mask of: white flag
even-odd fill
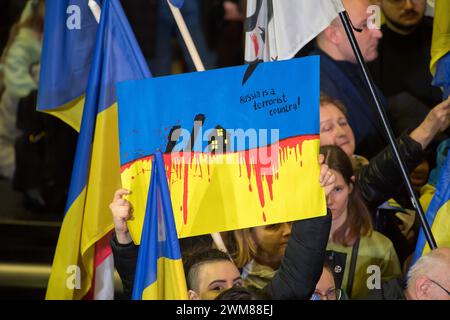
[[[290,59],[305,45],[326,28],[337,17],[338,13],[345,10],[340,0],[247,0],[247,16],[245,24],[246,39],[245,56],[246,63],[254,62],[259,60],[268,61]]]

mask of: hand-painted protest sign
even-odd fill
[[[317,161],[319,144],[319,57],[309,57],[301,59],[263,63],[254,68],[244,66],[120,83],[118,87],[120,148],[123,187],[133,191],[129,198],[134,207],[133,220],[128,223],[134,241],[139,243],[150,178],[152,154],[158,151],[164,152],[164,159],[178,235],[183,237],[314,217],[326,214],[325,196],[319,182],[319,166]]]

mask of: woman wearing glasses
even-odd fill
[[[333,272],[332,272],[329,264],[325,262],[323,269],[321,277],[311,298],[311,300],[347,300],[348,298],[345,293],[340,287],[336,287],[336,283],[334,279]]]

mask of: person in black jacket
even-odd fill
[[[292,233],[287,246],[284,258],[278,271],[265,290],[273,299],[309,299],[314,292],[315,286],[321,275],[327,242],[331,224],[331,215],[293,222]],[[113,201],[110,206],[113,216],[115,227],[115,232],[112,238],[111,243],[116,268],[122,280],[125,298],[131,298],[138,252],[138,247],[132,241],[126,222],[131,217],[132,205],[122,197],[130,192],[120,188],[115,194]],[[334,188],[335,177],[328,169],[326,165],[322,163],[320,181],[327,196]],[[199,285],[192,282],[188,284],[188,289],[192,290]],[[325,157],[321,156],[319,162],[323,163]]]
[[[294,299],[305,300],[311,297],[315,289],[315,285],[320,278],[325,254],[325,250],[331,223],[331,214],[322,217],[303,220],[294,222],[292,232],[281,267],[264,290],[272,299]],[[110,241],[114,257],[114,263],[122,281],[125,299],[130,299],[133,290],[134,278],[139,247],[132,242],[124,244],[118,242],[117,232]],[[203,263],[208,269],[203,268],[202,272],[221,274],[219,286],[216,293],[219,294],[222,290],[230,288],[230,284],[239,285],[241,280],[237,266],[228,262],[226,266],[227,270],[223,270],[224,264],[217,264],[218,259]],[[195,299],[208,297],[213,299],[216,297],[210,294],[216,288],[207,288],[197,293],[196,289],[200,287],[198,282],[188,281],[189,297]],[[223,262],[228,259],[225,253],[225,258],[219,259]],[[205,249],[205,254],[209,254],[211,249]],[[189,275],[190,268],[184,271]],[[202,279],[200,273],[196,279]]]
[[[392,197],[405,208],[412,208],[400,169],[389,145],[370,160],[354,155],[355,147],[355,140],[353,131],[347,120],[346,108],[340,101],[322,94],[320,100],[320,131],[321,145],[336,145],[341,147],[352,160],[354,164],[356,183],[367,206],[372,215],[377,230],[390,238],[394,245],[402,264],[412,252],[415,246],[415,238],[406,238],[398,226],[402,223],[394,214],[382,214],[377,208]],[[431,110],[423,122],[414,130],[409,133],[405,131],[397,140],[400,154],[410,172],[414,171],[426,158],[429,152],[428,147],[430,143],[437,134],[447,129],[450,123],[450,100],[449,98]]]
[[[356,182],[367,205],[372,210],[391,198],[397,196],[403,184],[403,179],[397,163],[390,147],[387,147],[368,161],[354,155],[355,147],[355,138],[347,119],[345,106],[338,100],[322,94],[320,100],[320,133],[321,145],[336,145],[342,148],[353,161],[356,168]],[[402,134],[397,140],[400,154],[404,159],[408,169],[412,171],[426,159],[426,149],[435,136],[449,127],[450,123],[450,97],[431,110],[421,125],[411,132]]]

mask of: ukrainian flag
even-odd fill
[[[450,167],[450,153],[446,158],[444,165],[440,170],[440,176],[436,186],[436,191],[427,210],[426,217],[428,222],[432,227],[432,232],[435,238],[438,247],[450,247]],[[413,264],[418,259],[424,254],[427,253],[430,249],[426,241],[423,231],[421,230],[417,243],[413,260]]]
[[[78,95],[86,91],[86,95],[69,195],[48,286],[46,299],[113,298],[102,293],[110,283],[102,281],[100,277],[105,270],[104,265],[108,261],[108,268],[112,270],[112,259],[111,250],[108,244],[108,236],[113,227],[113,222],[108,206],[116,189],[120,187],[119,150],[116,87],[117,82],[149,77],[150,73],[118,0],[104,0],[94,50],[86,45],[92,42],[72,43],[72,50],[76,51],[68,58],[61,57],[73,39],[89,38],[94,29],[89,26],[93,21],[92,13],[88,12],[85,5],[89,1],[65,1],[56,0],[47,2],[47,17],[50,21],[46,26],[46,49],[44,55],[44,70],[52,70],[53,74],[47,75],[43,72],[42,101],[54,101],[47,108],[56,107],[65,101],[71,104]],[[76,3],[82,8],[81,25],[78,36],[60,28],[68,28],[63,16],[67,17],[65,5]],[[74,266],[78,266],[80,272],[81,286],[68,286],[68,270]],[[83,84],[86,68],[90,68],[87,86]],[[90,50],[94,53],[91,64],[88,57]],[[46,87],[50,83],[54,86],[53,91]],[[62,24],[51,24],[57,20]],[[77,63],[70,59],[80,59]]]
[[[433,30],[433,34],[431,54],[431,63],[430,67],[432,73],[435,77],[432,85],[443,87],[444,91],[444,99],[448,98],[450,94],[450,1],[446,0],[436,0],[435,5],[435,14]]]
[[[175,224],[169,190],[163,158],[161,153],[156,153],[153,160],[151,179],[148,195],[144,224],[142,232],[133,292],[132,299],[137,300],[145,299],[148,300],[173,300],[188,299],[186,282],[184,274],[179,245]]]
[[[72,126],[75,130],[79,131],[85,100],[85,92],[92,60],[93,52],[95,46],[98,24],[88,6],[88,0],[46,0],[46,8],[44,34],[38,100],[38,110],[52,114]]]

